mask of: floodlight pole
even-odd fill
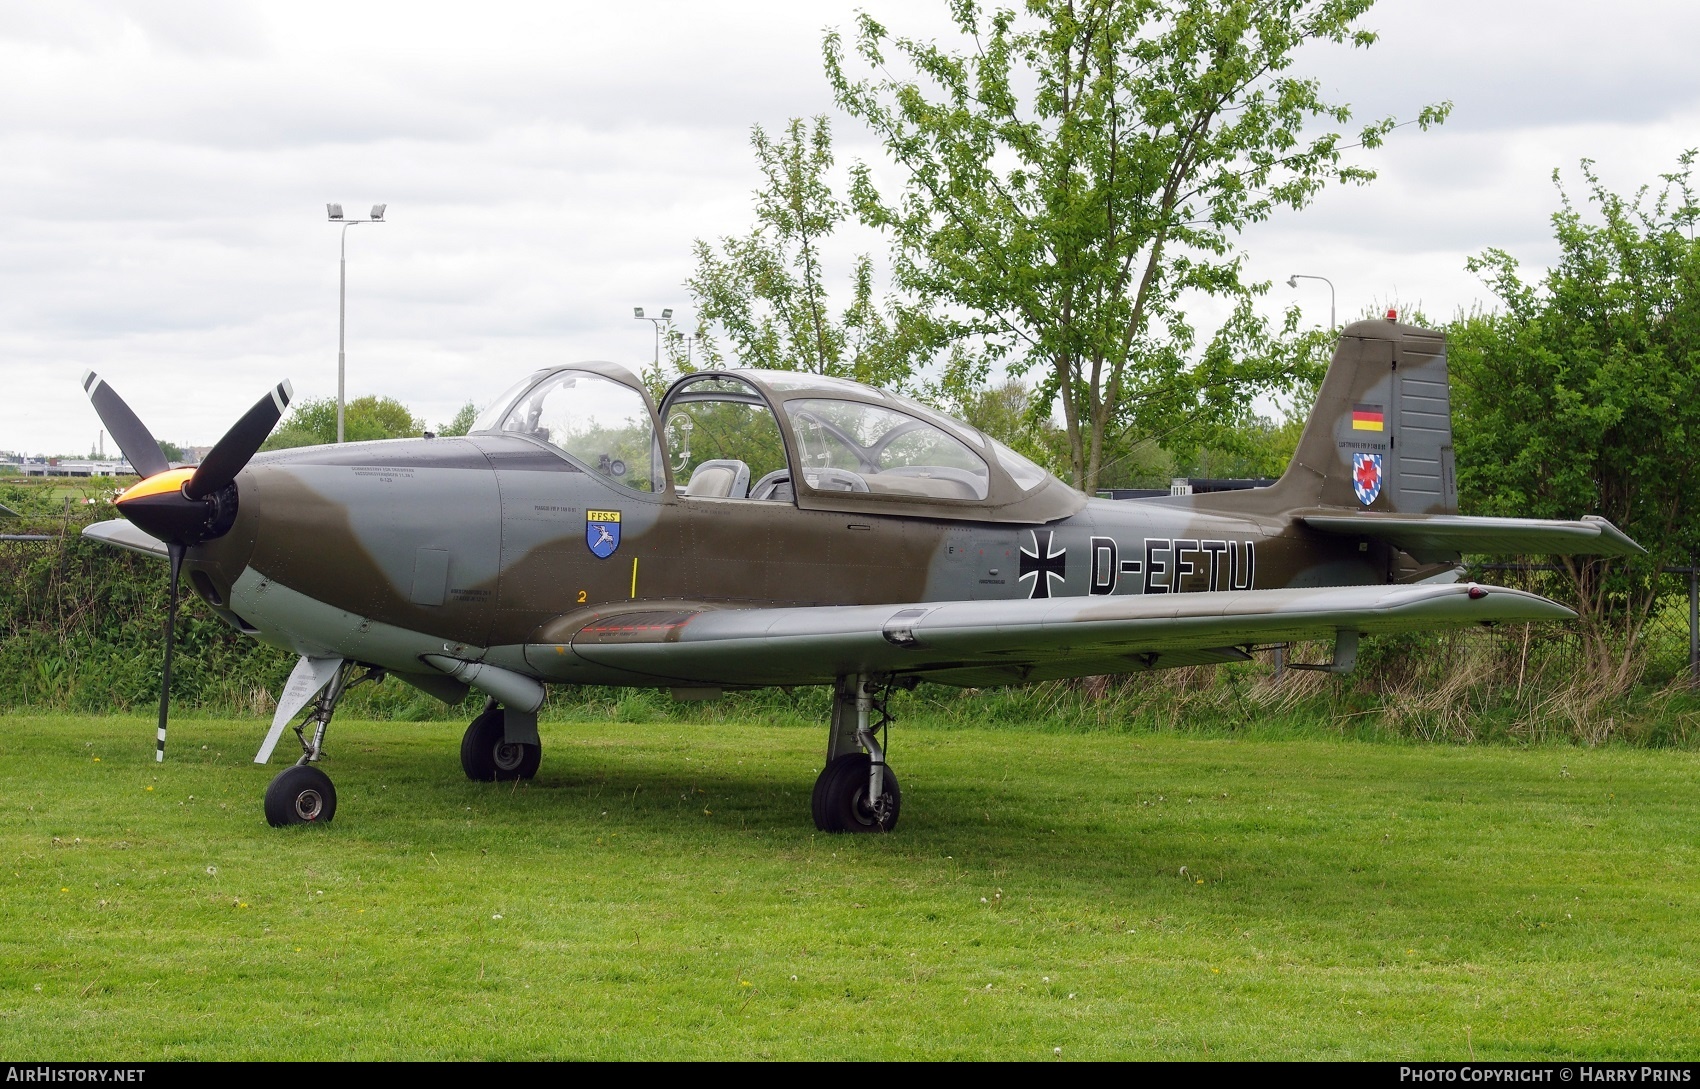
[[[646,320],[652,323],[655,329],[655,345],[653,363],[654,367],[659,368],[659,345],[662,326],[672,318],[672,308],[664,308],[661,318],[645,317],[644,307],[634,307],[634,319],[639,320]]]
[[[367,219],[344,219],[340,213],[340,206],[331,206],[334,210],[328,220],[342,225],[339,268],[339,327],[338,350],[337,423],[336,443],[345,442],[345,340],[346,318],[346,234],[350,227],[367,223],[383,223],[381,209],[385,206],[378,206],[373,210],[379,213]]]
[[[1330,292],[1330,320],[1329,327],[1331,331],[1336,328],[1335,288],[1331,281],[1324,277],[1304,274],[1294,274],[1288,278],[1287,284],[1291,288],[1297,288],[1299,279],[1312,279],[1321,281],[1328,285]]]

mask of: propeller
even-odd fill
[[[92,370],[84,375],[83,387],[103,423],[142,480],[116,499],[116,510],[139,528],[165,543],[170,565],[168,604],[155,762],[164,760],[176,618],[180,596],[180,573],[188,548],[224,535],[234,523],[238,499],[235,479],[276,425],[293,396],[289,381],[277,384],[230,428],[196,469],[172,469],[152,434],[116,392]]]
[[[106,428],[139,476],[146,478],[169,470],[169,463],[158,444],[147,428],[121,398],[91,369],[84,374],[83,387]]]

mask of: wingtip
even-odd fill
[[[1581,521],[1596,528],[1600,539],[1613,546],[1611,550],[1600,554],[1635,555],[1646,555],[1648,550],[1624,532],[1608,519],[1597,515],[1583,515]]]

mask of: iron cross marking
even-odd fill
[[[1026,547],[1020,549],[1018,582],[1030,578],[1034,579],[1029,592],[1029,598],[1048,598],[1052,597],[1050,580],[1054,579],[1061,584],[1066,578],[1066,547],[1052,549],[1054,537],[1051,530],[1029,530],[1033,537],[1031,553]]]

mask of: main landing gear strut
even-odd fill
[[[314,765],[322,758],[325,734],[338,704],[347,691],[360,684],[381,680],[385,672],[379,667],[367,667],[357,679],[353,673],[362,667],[353,661],[343,661],[337,665],[335,674],[308,706],[306,713],[293,729],[302,746],[302,754],[296,763],[275,777],[265,791],[264,808],[268,823],[274,827],[306,823],[328,823],[336,813],[337,801],[335,789],[328,775]]]
[[[895,773],[886,765],[885,750],[877,735],[888,727],[891,719],[886,705],[892,688],[864,674],[839,678],[835,688],[826,764],[814,787],[811,805],[816,828],[826,832],[887,832],[896,826],[901,805],[901,792]]]

